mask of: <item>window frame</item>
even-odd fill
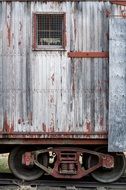
[[[33,15],[32,30],[32,50],[41,50],[39,51],[46,50],[65,50],[66,46],[66,13],[62,12],[34,12]],[[50,46],[52,45],[38,45],[37,40],[37,15],[62,15],[63,17],[63,24],[62,39],[62,45],[60,46],[54,45]]]

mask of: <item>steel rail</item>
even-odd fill
[[[53,178],[48,176],[44,176],[44,178],[42,179],[37,180],[28,182],[29,181],[23,181],[14,177],[13,175],[9,174],[0,174],[0,186],[4,185],[5,186],[16,186],[20,187],[23,186],[40,187],[48,187],[58,188],[72,189],[73,188],[77,190],[79,188],[95,188],[97,189],[99,187],[107,188],[107,190],[110,188],[121,190],[122,189],[126,189],[126,177],[121,177],[119,181],[112,183],[108,183],[102,184],[104,183],[99,183],[95,181],[91,178],[87,177],[80,180],[67,180],[65,181],[61,180],[57,180]]]

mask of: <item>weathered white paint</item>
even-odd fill
[[[14,132],[82,132],[82,134],[89,132],[93,134],[96,132],[107,132],[108,128],[108,59],[71,59],[67,57],[67,52],[72,51],[108,51],[108,25],[109,17],[106,16],[106,11],[112,11],[112,14],[119,13],[121,6],[112,5],[108,2],[100,2],[88,1],[86,2],[61,2],[63,3],[54,2],[0,2],[0,86],[1,93],[0,100],[0,129],[6,132],[5,121],[7,119],[9,127],[14,126]],[[32,29],[33,23],[32,16],[34,12],[50,13],[61,12],[66,13],[66,23],[67,45],[65,51],[32,51]]]
[[[110,21],[110,51],[109,76],[109,105],[109,127],[110,125],[109,132],[109,151],[125,151],[126,149],[126,98],[126,19],[120,18],[112,18]]]

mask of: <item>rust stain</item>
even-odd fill
[[[71,125],[69,125],[68,130],[69,133],[71,130]]]
[[[14,118],[11,124],[11,128],[9,129],[11,129],[10,132],[11,134],[14,130]]]
[[[92,130],[92,126],[90,121],[87,121],[85,125],[86,127],[86,132],[91,132]]]
[[[32,116],[33,118],[32,114],[33,115],[31,111],[28,116],[28,120],[30,125],[32,126]]]
[[[61,81],[60,79],[62,85],[62,75],[61,77]]]
[[[54,101],[54,99],[52,95],[50,98],[50,103],[53,103]]]
[[[7,33],[8,45],[10,48],[11,40],[11,30],[9,25],[7,23]]]
[[[43,122],[42,124],[42,128],[43,132],[46,132],[46,126]]]
[[[102,116],[100,119],[100,125],[103,129],[104,124],[104,120]]]
[[[107,88],[103,88],[99,87],[100,88],[95,89],[95,93],[96,92],[101,94],[102,93],[107,93],[108,91],[108,89]]]
[[[12,40],[14,40],[14,33],[12,33]],[[14,43],[12,47],[14,50],[15,46]]]
[[[109,40],[109,33],[107,31],[106,36],[107,40]]]
[[[74,17],[74,28],[75,40],[76,38],[76,32],[77,34],[76,29],[76,19]]]
[[[51,127],[50,128],[50,132],[54,132],[54,126],[53,126]]]
[[[101,94],[103,90],[102,91],[102,87],[99,87],[99,93]]]
[[[25,125],[24,119],[23,118],[19,118],[18,120],[18,124],[22,124]]]
[[[23,26],[21,22],[18,24],[20,25],[19,30],[21,31]]]
[[[106,17],[109,17],[111,15],[111,11],[107,10],[105,12]]]
[[[21,41],[19,41],[18,43],[19,47],[21,45]]]
[[[18,124],[21,124],[22,122],[22,120],[20,119],[18,119]]]
[[[9,126],[8,122],[7,113],[5,111],[4,122],[3,126],[4,124],[3,128],[4,132],[11,133],[14,131],[14,118],[13,121]]]
[[[72,90],[74,96],[75,94],[75,85],[74,80],[72,84]]]
[[[49,132],[54,132],[54,125],[55,127],[54,122],[54,114],[52,112],[51,116],[50,127]]]
[[[36,50],[36,37],[37,31],[35,30],[37,30],[36,26],[37,26],[36,14],[33,14],[33,19],[34,25],[33,29],[34,27],[33,31],[34,35],[33,33],[33,46],[32,44],[34,50],[35,48]]]
[[[126,9],[122,10],[121,11],[122,15],[125,19],[126,15]]]
[[[109,83],[109,80],[98,80],[98,84],[103,85],[104,84]]]
[[[72,68],[72,76],[73,74],[72,81],[72,92],[74,97],[75,95],[75,65],[73,63]]]
[[[64,29],[63,42],[63,47],[65,48],[67,44],[66,29],[66,14],[64,14]]]
[[[54,84],[54,78],[55,80],[54,76],[54,72],[51,77],[52,83],[53,86]]]
[[[99,122],[102,132],[104,129],[104,119],[105,118],[101,117]]]
[[[25,123],[24,118],[22,118],[22,122],[24,126]]]

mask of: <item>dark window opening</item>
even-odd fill
[[[64,18],[64,14],[36,14],[35,17],[34,22],[35,20],[34,26],[35,26],[34,30],[36,30],[34,35],[35,35],[34,41],[35,40],[37,40],[33,43],[36,44],[36,47],[44,49],[42,48],[64,48],[64,32],[65,30],[64,25],[65,27]]]

